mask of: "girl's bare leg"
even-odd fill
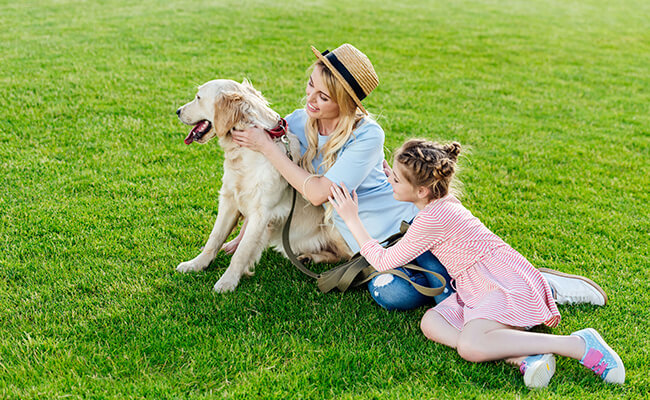
[[[506,359],[511,362],[520,362],[524,357],[532,355],[551,353],[580,360],[585,352],[585,342],[579,337],[554,335],[524,331],[493,321],[484,319],[477,319],[467,323],[459,334],[457,348],[459,355],[468,361],[479,362]]]
[[[443,316],[433,309],[431,309],[426,312],[421,321],[421,329],[425,336],[429,339],[436,342],[453,348],[457,348],[458,339],[461,332],[449,323]]]
[[[247,219],[244,219],[242,226],[238,235],[232,240],[224,244],[221,248],[226,254],[228,254],[233,255],[236,250],[242,238],[246,228],[247,223]]]

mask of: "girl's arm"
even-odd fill
[[[262,153],[290,184],[309,201],[316,206],[321,205],[326,202],[330,193],[330,188],[333,183],[328,178],[312,175],[290,160],[286,155],[283,149],[275,145],[272,139],[260,127],[252,127],[242,131],[233,130],[232,135],[235,142],[239,145],[261,153]]]
[[[328,199],[331,204],[339,215],[344,221],[360,247],[365,243],[372,240],[372,238],[365,228],[358,214],[358,198],[355,190],[351,196],[344,183],[341,181],[341,187],[334,184],[331,187],[331,194]]]
[[[384,249],[379,243],[368,234],[358,215],[358,204],[355,192],[351,196],[343,184],[341,189],[334,184],[331,189],[330,203],[347,225],[361,249],[361,253],[376,270],[383,271],[400,267],[410,262],[425,252],[430,250],[443,240],[442,230],[426,215],[416,219],[402,239],[388,249]]]

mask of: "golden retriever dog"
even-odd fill
[[[271,130],[281,122],[280,116],[270,108],[264,97],[246,79],[241,83],[230,80],[219,79],[210,81],[200,86],[194,99],[177,110],[177,115],[182,123],[193,126],[185,140],[186,145],[195,142],[204,144],[216,136],[224,152],[223,175],[216,221],[202,252],[193,259],[179,264],[176,270],[183,272],[204,270],[209,266],[240,219],[244,217],[247,222],[242,238],[235,250],[228,268],[214,286],[216,292],[234,291],[243,275],[253,275],[255,266],[265,248],[272,246],[286,257],[282,244],[282,229],[291,209],[292,189],[290,185],[263,155],[235,144],[230,133],[234,129],[241,130],[254,125]],[[324,208],[313,206],[298,193],[290,230],[290,242],[293,251],[302,257],[318,262],[333,262],[350,257],[351,251],[336,229],[324,224]],[[298,137],[287,131],[285,140],[274,139],[276,143],[297,161],[300,156]]]

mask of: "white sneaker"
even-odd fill
[[[556,362],[553,354],[541,354],[527,357],[523,360],[520,366],[520,371],[523,375],[525,385],[529,388],[535,389],[547,387],[556,369]]]
[[[546,268],[540,268],[538,269],[549,284],[552,290],[554,298],[558,304],[584,304],[582,303],[604,306],[607,302],[607,296],[604,290],[597,284],[591,280],[585,277],[577,275],[573,275]]]

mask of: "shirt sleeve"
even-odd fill
[[[378,124],[370,122],[366,122],[353,133],[354,137],[343,148],[334,164],[324,175],[327,178],[337,185],[344,182],[349,191],[356,190],[371,172],[373,168],[377,167],[383,159],[384,132]]]
[[[300,151],[301,157],[306,151],[308,146],[308,142],[306,138],[305,128],[306,118],[305,114],[304,109],[298,109],[293,112],[285,117],[290,131],[299,138],[300,146]]]
[[[384,271],[400,267],[412,261],[425,252],[433,249],[444,241],[444,234],[442,225],[431,215],[421,212],[404,235],[395,245],[385,249],[375,239],[365,242],[361,247],[360,252],[373,267],[379,271]]]

